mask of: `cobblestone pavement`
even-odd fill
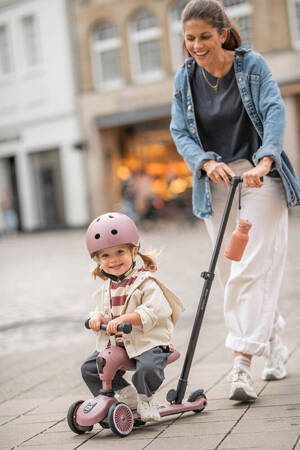
[[[98,424],[92,431],[83,435],[75,435],[69,429],[65,418],[69,405],[76,400],[89,398],[89,393],[80,377],[80,366],[83,359],[94,350],[94,335],[83,328],[83,322],[92,307],[91,295],[100,283],[89,275],[91,264],[85,248],[84,230],[53,232],[0,237],[0,293],[1,303],[0,348],[1,361],[0,372],[0,450],[24,447],[30,449],[100,449],[179,449],[300,449],[300,350],[299,346],[300,300],[299,276],[300,272],[299,232],[300,226],[300,213],[293,213],[290,218],[290,234],[288,258],[280,301],[281,309],[287,321],[282,337],[289,347],[288,378],[275,382],[264,382],[260,380],[263,358],[255,358],[253,365],[254,383],[260,398],[253,404],[240,404],[229,401],[227,376],[231,369],[232,353],[224,348],[225,330],[222,314],[222,294],[216,280],[213,286],[196,351],[187,389],[187,394],[198,388],[204,388],[208,398],[208,407],[200,414],[188,413],[167,418],[156,424],[149,424],[135,430],[126,439],[120,439],[109,430],[102,429]],[[160,251],[158,276],[183,299],[186,309],[176,328],[176,346],[184,356],[202,286],[201,272],[208,269],[211,249],[202,221],[192,224],[183,223],[179,224],[162,223],[145,227],[141,232],[143,250],[156,249]],[[176,387],[183,357],[166,369],[166,379],[156,396],[158,401],[164,401],[167,390]]]

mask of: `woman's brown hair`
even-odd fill
[[[185,7],[182,12],[181,20],[184,28],[185,23],[191,20],[200,19],[207,23],[217,30],[220,35],[223,29],[227,29],[227,39],[222,45],[223,48],[227,50],[234,50],[241,45],[241,37],[236,27],[227,14],[222,4],[217,0],[191,0]],[[186,52],[189,53],[186,48],[184,43],[183,45]]]
[[[157,264],[153,256],[149,254],[145,254],[138,252],[138,254],[141,258],[144,264],[143,263],[142,269],[143,269],[147,271],[153,272],[157,271]],[[97,276],[104,280],[108,278],[102,273],[101,268],[98,264],[97,267],[92,270],[92,276],[93,276],[95,280]],[[129,247],[133,248],[132,244],[128,244]],[[98,255],[96,254],[95,253],[94,257]]]

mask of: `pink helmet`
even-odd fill
[[[91,257],[97,252],[103,249],[124,244],[131,244],[138,247],[139,241],[138,229],[132,219],[124,214],[115,212],[111,212],[98,216],[89,226],[86,235],[86,244]]]

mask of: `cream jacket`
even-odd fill
[[[181,300],[162,283],[155,278],[151,272],[142,271],[138,273],[137,279],[132,285],[128,294],[126,302],[123,307],[121,314],[136,312],[140,315],[143,326],[133,326],[132,333],[123,335],[124,343],[127,352],[130,358],[137,356],[146,351],[156,346],[163,345],[173,346],[173,333],[174,327],[179,317],[184,310]],[[101,312],[107,321],[111,320],[110,291],[110,280],[106,280],[98,291],[94,295],[94,300],[96,304],[96,308],[94,312]],[[103,350],[109,342],[109,338],[104,331],[101,330],[96,333],[96,347],[97,351]]]

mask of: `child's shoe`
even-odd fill
[[[277,380],[282,379],[286,377],[286,371],[285,364],[288,359],[288,348],[284,345],[282,343],[278,336],[270,343],[271,347],[270,350],[270,354],[268,358],[265,363],[265,366],[262,372],[261,376],[263,380]]]
[[[231,375],[231,384],[229,400],[233,400],[243,402],[255,401],[257,399],[257,395],[254,389],[253,385],[253,381],[251,376],[250,371],[244,369],[238,366],[233,368]]]
[[[137,393],[135,389],[130,385],[129,385],[124,388],[120,390],[116,391],[115,395],[116,399],[120,402],[126,403],[131,409],[136,410],[137,408],[137,401],[138,403],[137,397]]]
[[[144,395],[138,397],[138,400],[137,411],[140,416],[141,420],[146,422],[149,421],[160,421],[161,419],[159,412],[155,405],[153,403],[152,397],[147,397]]]

